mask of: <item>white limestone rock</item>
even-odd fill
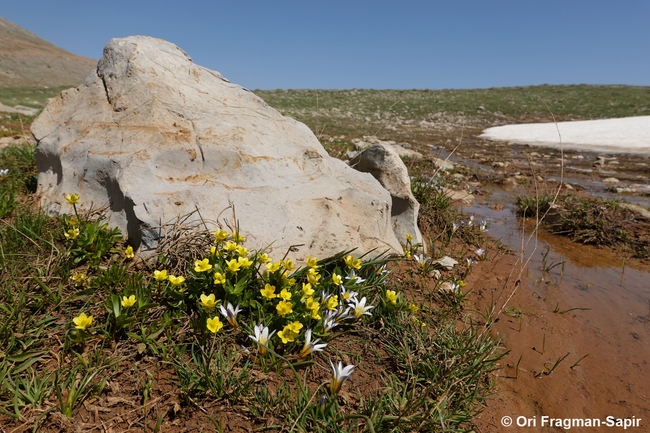
[[[357,171],[329,156],[313,134],[304,124],[283,116],[249,91],[228,81],[218,73],[194,64],[187,54],[170,42],[143,36],[110,40],[97,67],[80,87],[65,91],[51,101],[32,125],[32,132],[37,140],[38,190],[43,208],[53,214],[73,212],[63,197],[67,193],[79,193],[81,208],[109,206],[109,223],[128,235],[130,243],[146,252],[154,249],[170,223],[198,209],[212,231],[217,221],[232,213],[223,211],[233,204],[248,249],[270,247],[269,252],[280,259],[291,245],[302,245],[289,255],[298,260],[310,255],[322,258],[356,247],[356,255],[373,250],[398,254],[402,250],[391,225],[391,196],[371,175]]]
[[[405,242],[407,233],[412,236],[414,243],[423,243],[423,239],[417,223],[419,204],[412,194],[410,179],[406,166],[392,145],[379,142],[366,148],[350,160],[350,166],[360,171],[372,174],[390,194],[392,198],[392,220],[393,230],[401,242]]]

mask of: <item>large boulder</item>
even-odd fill
[[[38,190],[43,208],[51,214],[71,213],[72,209],[63,197],[69,193],[79,193],[81,208],[108,206],[109,223],[126,233],[131,244],[142,251],[153,251],[171,225],[187,214],[190,220],[203,218],[211,229],[227,216],[234,218],[228,207],[234,205],[236,218],[250,248],[266,248],[280,258],[291,246],[300,245],[289,255],[298,260],[308,255],[326,257],[347,249],[356,249],[356,255],[370,251],[398,253],[402,250],[391,223],[391,196],[370,174],[362,173],[329,156],[313,134],[304,124],[283,116],[249,91],[228,81],[218,73],[194,64],[187,54],[171,43],[149,37],[135,36],[109,41],[97,67],[80,87],[63,92],[49,103],[32,125],[32,132],[37,140]]]

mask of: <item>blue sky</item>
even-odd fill
[[[325,89],[365,88],[385,89],[442,88],[481,88],[544,84],[615,84],[650,85],[650,1],[644,0],[538,0],[356,1],[215,0],[157,1],[134,0],[90,1],[71,0],[45,1],[16,0],[3,2],[0,16],[75,54],[98,59],[106,42],[111,38],[139,34],[163,38],[180,46],[199,64],[218,71],[235,83],[251,89],[302,88]]]

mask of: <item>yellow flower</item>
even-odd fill
[[[240,266],[245,269],[249,268],[253,263],[253,262],[246,257],[239,257],[237,261]]]
[[[389,302],[395,305],[397,302],[397,294],[395,291],[391,290],[386,290],[386,297]]]
[[[230,259],[232,260],[226,261],[226,263],[229,271],[230,271],[233,273],[237,273],[241,266],[241,263],[236,259]]]
[[[168,277],[166,269],[161,271],[155,270],[154,273],[154,279],[157,281],[161,282],[167,280]]]
[[[327,301],[327,309],[330,310],[336,310],[336,307],[337,309],[339,303],[338,300],[338,296],[336,295],[332,295]]]
[[[197,272],[205,272],[212,269],[213,266],[210,264],[208,259],[204,258],[203,260],[196,260],[194,270]]]
[[[306,263],[308,267],[316,269],[320,266],[317,265],[318,259],[314,257],[308,256],[306,259]]]
[[[285,329],[290,329],[293,333],[298,334],[303,327],[303,324],[297,321],[295,321],[285,326]]]
[[[225,250],[229,252],[236,251],[238,247],[237,243],[231,241],[227,241],[225,245]]]
[[[342,277],[339,275],[335,273],[333,274],[332,275],[332,280],[335,285],[340,285],[342,282]]]
[[[77,226],[79,223],[79,219],[75,217],[71,217],[67,222],[72,226]]]
[[[76,193],[72,194],[67,194],[65,195],[65,199],[67,200],[70,205],[76,205],[79,199],[79,195]]]
[[[318,309],[314,309],[316,310],[311,310],[311,315],[310,317],[315,320],[319,320],[323,318],[322,317]]]
[[[215,235],[216,240],[220,242],[225,240],[229,237],[229,233],[220,229],[217,229],[215,232],[214,237]]]
[[[350,255],[347,255],[344,260],[346,264],[349,268],[356,269],[358,269],[357,270],[361,268],[361,263],[362,263],[361,259],[354,259],[354,257]]]
[[[412,240],[412,235],[408,234],[406,234],[406,238],[407,242],[411,242]]]
[[[272,272],[270,273],[275,272],[279,270],[282,263],[281,261],[274,263],[270,263],[266,264],[267,271]]]
[[[460,288],[461,286],[461,288],[466,286],[466,283],[462,280],[458,280],[457,284],[458,284]]]
[[[124,253],[126,257],[130,259],[134,258],[134,252],[132,246],[128,245],[124,252]]]
[[[276,307],[277,312],[283,317],[292,312],[292,305],[289,301],[281,300]]]
[[[73,228],[75,229],[71,229],[64,233],[65,238],[69,240],[73,239],[77,239],[80,233],[80,230],[77,228]]]
[[[311,296],[313,295],[315,291],[312,287],[310,283],[303,283],[302,286],[302,291],[305,296]]]
[[[212,311],[216,306],[220,300],[215,300],[215,296],[216,295],[212,294],[206,296],[205,294],[201,294],[200,299],[200,305],[207,311]]]
[[[309,283],[313,285],[317,285],[321,277],[318,273],[314,268],[310,268],[307,273],[307,278]]]
[[[404,253],[404,257],[408,259],[409,258],[411,258],[411,251],[409,250],[405,250]]]
[[[81,313],[80,315],[74,318],[73,319],[74,324],[76,329],[84,330],[89,326],[91,325],[93,320],[92,316],[88,316],[84,313]]]
[[[132,295],[128,297],[127,296],[123,296],[121,302],[122,307],[128,308],[133,306],[135,304],[136,300],[136,299],[135,295]]]
[[[185,280],[186,279],[182,276],[179,276],[177,277],[173,275],[169,275],[168,279],[170,283],[174,286],[180,286]]]
[[[284,301],[288,301],[291,299],[292,295],[286,288],[283,288],[279,295],[279,297],[283,299]]]
[[[71,276],[71,280],[75,283],[75,286],[79,287],[84,285],[88,278],[86,273],[84,272],[80,272],[82,273],[77,273]]]
[[[408,306],[409,311],[412,313],[417,313],[419,311],[419,307],[416,305],[412,303],[409,303]]]
[[[238,246],[237,249],[237,251],[238,255],[242,257],[247,255],[248,253],[248,249],[242,246]]]
[[[277,293],[276,295],[275,292],[276,287],[267,283],[264,288],[260,290],[261,295],[265,298],[268,299],[273,299],[277,297]]]
[[[234,232],[233,235],[233,239],[238,243],[243,243],[246,239],[245,237],[241,236],[242,235],[238,232]]]
[[[219,272],[215,272],[214,277],[214,284],[219,285],[219,284],[223,284],[226,282],[226,278],[224,274]]]
[[[258,254],[258,261],[261,263],[267,263],[271,260],[267,253],[263,253],[262,254]]]
[[[219,331],[223,326],[223,324],[220,320],[218,316],[216,316],[212,318],[207,318],[206,322],[206,326],[209,331],[213,333],[215,333]]]
[[[295,266],[295,263],[289,258],[287,258],[283,263],[286,270],[293,270]]]
[[[313,297],[309,296],[311,297],[306,298],[305,303],[306,308],[312,311],[316,310],[317,311],[320,307],[320,303],[314,300]]]
[[[281,339],[284,344],[295,341],[295,339],[297,335],[295,334],[290,330],[285,327],[283,330],[278,332],[277,334]]]
[[[211,246],[210,249],[210,254],[213,256],[217,257],[219,256],[218,251],[216,247],[217,246]]]

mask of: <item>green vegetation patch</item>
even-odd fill
[[[650,258],[650,238],[648,234],[650,223],[635,212],[625,207],[621,207],[619,202],[590,197],[581,197],[574,195],[561,195],[557,197],[546,195],[541,196],[522,196],[517,198],[518,213],[523,216],[541,219],[545,227],[554,234],[565,236],[576,242],[593,245],[613,248],[631,253],[634,257],[643,258]]]

